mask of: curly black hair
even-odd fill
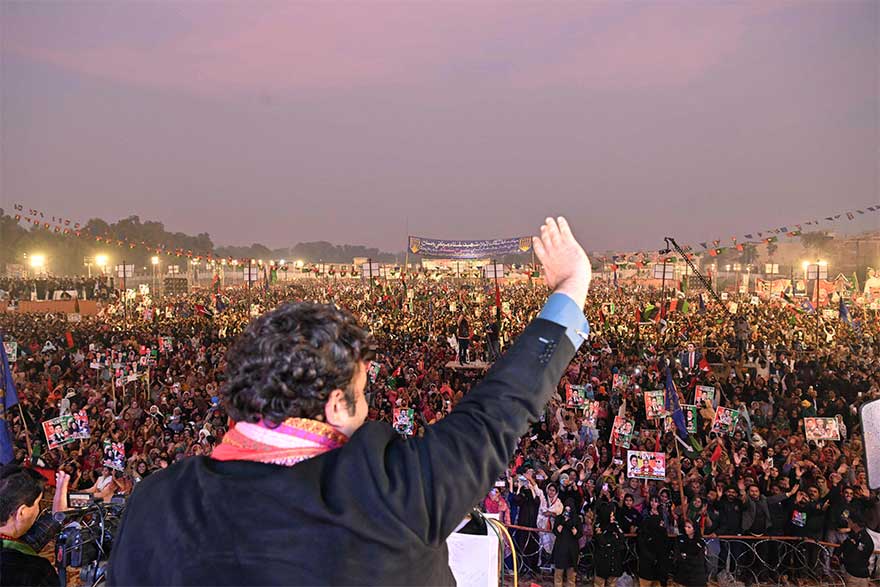
[[[326,401],[333,390],[342,389],[350,412],[354,414],[355,400],[352,382],[360,361],[372,359],[375,351],[372,337],[359,326],[355,318],[348,312],[329,305],[302,302],[283,305],[253,321],[231,347],[227,354],[226,383],[221,391],[228,414],[234,420],[255,423],[261,420],[275,427],[290,417],[323,420]]]

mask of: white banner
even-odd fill
[[[489,264],[483,268],[485,278],[490,279],[500,278],[504,278],[504,265],[499,263],[497,264]]]

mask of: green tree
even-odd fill
[[[800,235],[801,243],[808,252],[816,256],[828,256],[832,251],[834,240],[834,236],[824,231],[812,231],[814,232],[803,233]]]

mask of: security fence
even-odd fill
[[[781,586],[794,584],[844,587],[846,574],[836,554],[837,544],[796,537],[782,536],[708,536],[703,538],[706,543],[706,561],[709,577],[720,585],[744,585]],[[541,547],[540,535],[549,530],[508,525],[516,550],[517,569],[520,576],[531,576],[549,579],[553,574],[551,554]],[[634,585],[638,585],[638,551],[636,534],[627,534],[623,565],[625,573],[630,576]],[[578,579],[584,583],[594,577],[594,543],[590,537],[582,549],[578,567]],[[869,569],[874,580],[880,579],[880,551],[875,551]],[[511,572],[513,558],[506,546],[506,569]],[[675,536],[670,536],[669,555],[672,559]],[[674,570],[674,565],[670,563],[669,568]]]

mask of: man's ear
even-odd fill
[[[28,507],[26,504],[21,504],[15,511],[12,515],[9,521],[15,521],[20,519],[24,517],[25,513],[25,508]]]
[[[349,414],[348,404],[343,391],[337,388],[331,391],[325,405],[325,420],[328,424],[335,425],[341,425],[345,423],[345,419]]]

